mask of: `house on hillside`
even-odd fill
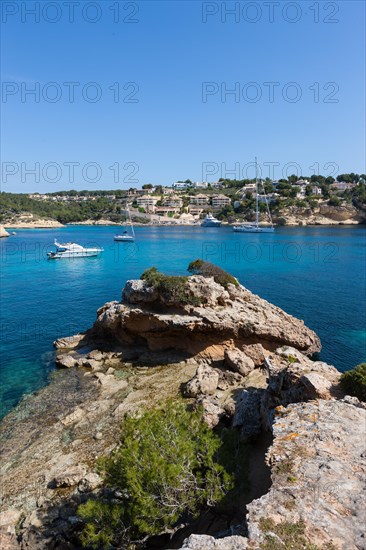
[[[211,200],[212,208],[213,210],[218,211],[225,207],[230,205],[231,204],[231,200],[228,196],[221,194],[217,195],[212,196]]]
[[[316,186],[312,186],[312,193],[313,195],[322,196],[323,192],[322,194],[322,189],[318,186],[314,185]]]
[[[161,216],[173,216],[179,213],[179,209],[175,208],[168,207],[164,206],[156,206],[154,212],[156,215]]]
[[[193,182],[191,186],[194,189],[207,189],[208,187],[208,182]]]
[[[198,194],[194,196],[191,196],[190,199],[190,205],[194,205],[198,206],[205,207],[208,205],[209,201],[209,196],[202,194]]]
[[[156,204],[159,200],[159,197],[150,195],[142,195],[136,199],[136,202],[139,208],[144,208],[146,212],[150,212],[151,213],[155,212],[155,208]]]
[[[338,192],[343,192],[349,189],[351,189],[356,185],[355,183],[347,182],[334,182],[334,183],[330,185],[330,190],[332,190],[335,192],[340,191]]]
[[[195,205],[191,205],[191,203],[188,207],[188,212],[197,219],[199,218],[202,213],[204,209],[204,208]]]
[[[183,205],[183,200],[178,196],[176,195],[172,195],[165,198],[164,197],[163,206],[173,208],[180,209]]]
[[[173,189],[176,190],[184,190],[191,186],[190,185],[190,184],[183,182],[176,182],[172,184]]]

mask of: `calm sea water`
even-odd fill
[[[115,228],[111,227],[70,226],[57,230],[17,230],[17,234],[7,239],[0,239],[1,269],[1,381],[2,415],[15,406],[22,396],[44,386],[53,367],[51,359],[53,340],[61,336],[71,335],[91,327],[96,315],[96,309],[108,301],[120,299],[122,287],[127,279],[139,277],[143,270],[154,265],[168,274],[185,274],[188,263],[199,257],[216,263],[236,276],[244,286],[301,319],[320,336],[323,346],[320,358],[334,365],[342,372],[366,359],[365,302],[365,227],[280,228],[273,234],[234,234],[231,228],[149,227],[136,228],[136,242],[128,244],[113,242]],[[54,236],[63,241],[76,241],[86,246],[97,245],[104,247],[104,252],[100,258],[67,259],[52,261],[46,259],[46,253],[52,246]]]

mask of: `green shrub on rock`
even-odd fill
[[[301,520],[296,523],[285,521],[276,524],[273,519],[262,517],[259,522],[259,526],[264,535],[264,542],[260,545],[260,550],[338,550],[332,543],[325,543],[320,547],[309,542],[306,532],[305,523]]]
[[[366,402],[366,363],[361,363],[353,369],[342,374],[340,381],[342,388],[346,394],[357,397],[360,400]]]
[[[199,305],[200,301],[198,297],[192,295],[188,287],[188,276],[168,276],[158,271],[156,267],[149,268],[141,275],[141,279],[145,281],[151,287],[157,290],[157,291],[164,301],[174,303],[174,302],[182,304]]]
[[[218,453],[221,442],[220,438],[203,423],[202,410],[192,412],[188,411],[183,403],[169,401],[164,408],[147,411],[140,418],[131,417],[125,420],[122,426],[121,442],[113,454],[99,461],[99,471],[103,475],[106,487],[114,491],[118,498],[107,501],[91,500],[79,507],[78,514],[86,523],[82,536],[82,543],[97,548],[119,547],[127,541],[139,540],[148,535],[160,534],[164,529],[173,527],[179,520],[189,520],[197,516],[203,508],[216,505],[233,486],[233,478],[218,461]]]
[[[84,530],[81,535],[81,540],[84,545],[95,549],[108,548],[116,541],[125,547],[129,542],[129,530],[125,522],[125,514],[123,509],[119,504],[108,501],[96,500],[91,499],[78,508],[78,514],[85,524]]]
[[[210,262],[205,261],[198,259],[189,264],[188,271],[193,274],[200,275],[207,277],[214,277],[215,282],[226,288],[229,283],[234,285],[239,286],[237,279],[231,275],[221,268]]]

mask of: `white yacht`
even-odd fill
[[[211,212],[209,212],[206,216],[206,218],[202,221],[201,226],[204,227],[220,227],[221,223],[221,221],[220,221],[213,216]]]
[[[101,248],[87,248],[80,245],[72,242],[67,243],[59,244],[55,238],[54,244],[56,248],[56,251],[51,251],[47,253],[48,258],[50,259],[73,258],[98,256],[104,250]]]
[[[249,222],[234,226],[233,229],[235,232],[250,233],[271,233],[275,231],[273,225],[270,211],[266,195],[264,193],[265,201],[266,205],[270,223],[271,224],[267,226],[259,225],[259,207],[258,192],[257,159],[255,159],[256,173],[256,215],[255,222],[251,223]],[[264,192],[264,186],[263,189]]]
[[[130,213],[128,206],[127,205],[126,210],[128,214],[128,220],[131,227],[131,233],[130,233],[126,230],[125,229],[122,233],[114,235],[114,241],[123,242],[134,242],[135,240],[135,234],[133,225]]]

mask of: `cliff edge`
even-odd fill
[[[0,540],[4,549],[35,548],[80,548],[81,521],[76,514],[77,506],[100,493],[103,483],[95,469],[96,457],[110,453],[118,443],[118,429],[125,416],[159,404],[168,398],[186,397],[188,403],[202,405],[205,421],[212,429],[221,424],[238,432],[244,441],[250,442],[254,453],[250,469],[251,487],[241,495],[241,504],[225,531],[215,528],[218,520],[209,527],[174,533],[159,548],[214,549],[230,550],[239,549],[300,548],[316,550],[364,550],[364,510],[362,496],[362,480],[365,475],[365,438],[366,412],[364,404],[344,394],[339,385],[339,372],[332,366],[309,357],[320,348],[319,337],[299,320],[252,293],[232,278],[220,284],[215,278],[196,275],[189,277],[168,278],[155,271],[143,280],[127,281],[120,302],[109,302],[98,310],[96,322],[88,332],[56,341],[56,364],[61,368],[47,387],[28,397],[4,419],[1,426],[2,448],[2,514],[0,522]],[[263,438],[270,440],[262,453],[255,446]],[[264,480],[263,471],[270,471],[270,478]]]

